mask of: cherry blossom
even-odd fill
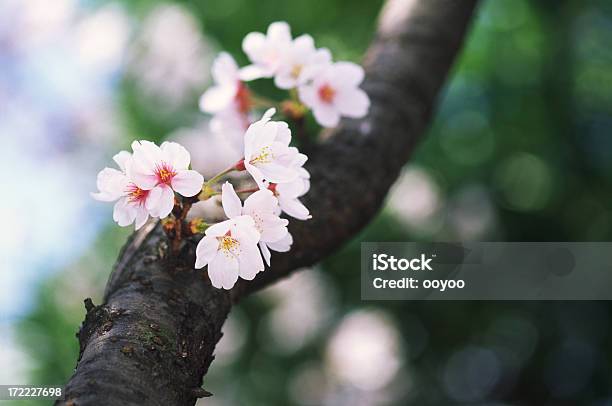
[[[211,71],[215,85],[210,88],[201,96],[199,104],[202,111],[210,113],[217,113],[236,105],[237,109],[243,111],[248,111],[249,107],[249,97],[248,90],[239,77],[239,71],[238,66],[232,56],[225,52],[223,52],[215,58]]]
[[[246,280],[252,280],[257,273],[264,270],[264,263],[257,247],[260,235],[255,226],[255,222],[251,216],[243,215],[213,225],[206,230],[205,235],[196,246],[196,259],[195,268],[199,269],[208,264],[208,274],[212,284],[215,288],[231,289],[239,277]]]
[[[305,34],[298,37],[293,41],[288,49],[283,53],[279,67],[274,79],[275,85],[282,89],[290,89],[306,83],[316,71],[326,65],[330,64],[332,59],[330,51],[326,48],[316,49],[313,38],[309,35]]]
[[[338,62],[321,68],[313,76],[313,80],[299,87],[299,99],[307,106],[312,109],[314,116],[318,123],[325,127],[333,127],[338,124],[341,116],[356,118],[363,117],[368,113],[370,101],[366,93],[358,87],[364,79],[364,71],[360,66],[349,62]]]
[[[243,207],[241,202],[232,185],[227,181],[222,187],[222,203],[226,216],[231,219],[243,215],[247,215],[253,218],[257,230],[260,234],[259,245],[263,256],[269,267],[271,254],[269,249],[281,248],[281,252],[289,251],[290,243],[287,247],[285,241],[280,241],[285,239],[288,233],[287,226],[289,221],[278,216],[279,212],[278,202],[271,191],[266,189],[260,190],[250,195],[245,201]]]
[[[297,149],[289,146],[291,138],[291,133],[287,123],[279,121],[270,121],[271,116],[275,113],[275,109],[269,109],[260,120],[250,125],[245,134],[244,161],[244,166],[261,188],[268,182],[280,183],[294,181],[299,175],[298,168],[292,165],[298,153]]]
[[[130,175],[135,185],[141,189],[149,192],[146,202],[146,206],[151,216],[163,218],[169,215],[174,205],[174,192],[186,197],[194,196],[200,192],[204,181],[202,175],[195,171],[188,169],[190,162],[190,154],[184,147],[174,142],[164,142],[160,147],[149,141],[136,141],[131,145],[134,152],[131,166]]]
[[[238,67],[234,59],[227,53],[223,52],[215,59],[212,69],[212,74],[215,84],[204,93],[200,99],[200,109],[205,112],[214,114],[210,124],[212,131],[228,134],[228,138],[234,145],[243,146],[242,135],[250,123],[248,114],[251,107],[251,98],[249,90],[244,83],[240,80]]]
[[[112,158],[121,169],[105,168],[98,173],[97,180],[97,185],[99,192],[91,194],[94,199],[107,202],[116,201],[113,213],[113,219],[121,226],[127,226],[134,223],[137,230],[144,225],[149,216],[149,212],[146,208],[146,203],[149,197],[149,191],[141,189],[130,180],[127,174],[128,168],[131,164],[132,154],[126,151],[121,151]]]
[[[240,76],[243,80],[248,81],[263,78],[268,78],[275,75],[280,65],[283,56],[291,45],[291,34],[289,25],[285,22],[273,22],[268,28],[266,34],[256,32],[252,32],[246,35],[242,43],[242,48],[249,58],[252,64],[245,67],[240,70]]]

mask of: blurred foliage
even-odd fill
[[[342,386],[328,404],[455,404],[490,400],[509,404],[610,405],[610,305],[603,303],[454,303],[364,302],[360,301],[359,252],[361,241],[443,240],[464,239],[523,241],[603,241],[612,239],[612,138],[609,133],[612,123],[612,3],[602,0],[485,0],[440,104],[435,121],[408,167],[424,171],[437,192],[430,203],[439,206],[426,222],[416,224],[393,203],[355,239],[317,268],[330,292],[332,319],[322,324],[318,332],[296,350],[278,351],[268,329],[271,314],[277,306],[268,291],[248,299],[232,312],[238,326],[238,352],[225,364],[221,355],[203,385],[215,394],[216,404],[283,405],[295,403],[295,378],[304,365],[323,365],[328,341],[343,317],[358,309],[373,308],[387,312],[399,330],[405,355],[401,372],[388,384],[388,397],[372,398],[372,394]],[[291,22],[294,34],[309,32],[319,44],[330,47],[337,58],[357,61],[371,39],[381,1],[326,0],[248,2],[241,0],[179,2],[198,19],[206,35],[244,64],[245,58],[240,51],[241,38],[249,31],[263,31],[270,22],[281,19]],[[37,308],[22,322],[20,338],[36,363],[31,383],[61,383],[71,374],[78,350],[74,334],[84,314],[81,300],[89,294],[99,298],[111,265],[126,234],[113,226],[84,260],[41,286]],[[122,113],[129,119],[126,142],[140,133],[158,139],[189,120],[197,120],[195,93],[192,105],[174,114],[157,114],[127,76],[121,88]],[[139,21],[159,2],[148,0],[125,0],[125,4]],[[89,279],[91,294],[67,286],[76,269]],[[416,201],[400,195],[400,204],[410,207]],[[70,296],[74,305],[61,304],[57,297]],[[491,387],[484,385],[491,376],[497,376]],[[489,352],[498,360],[490,363]]]

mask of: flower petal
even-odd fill
[[[370,104],[369,98],[365,92],[358,88],[342,91],[338,93],[335,103],[338,110],[344,116],[355,118],[360,118],[365,116],[369,110]]]
[[[166,218],[171,212],[174,206],[174,194],[173,190],[169,187],[165,185],[161,185],[155,188],[156,191],[154,195],[150,192],[146,203],[152,217]],[[149,204],[149,199],[151,201]]]
[[[319,104],[313,107],[313,114],[316,120],[321,126],[329,128],[334,127],[338,125],[340,119],[340,115],[336,109],[331,105],[319,103]]]
[[[97,185],[99,192],[90,194],[95,199],[101,201],[114,201],[125,195],[128,183],[128,180],[125,174],[118,170],[111,168],[105,168],[97,174]]]
[[[172,189],[181,195],[187,197],[191,197],[196,195],[201,192],[204,181],[203,176],[197,172],[193,170],[180,170],[172,179],[171,183]]]
[[[179,144],[175,142],[167,142],[162,143],[160,148],[162,152],[163,161],[172,166],[174,170],[184,170],[188,168],[190,163],[190,155],[186,148]]]
[[[274,251],[281,252],[286,252],[290,250],[291,246],[293,243],[293,238],[291,234],[287,232],[287,235],[282,239],[278,241],[266,243],[269,249]]]
[[[264,271],[264,264],[260,253],[258,248],[256,244],[252,244],[248,243],[244,244],[241,240],[241,251],[239,259],[240,263],[240,267],[239,272],[240,277],[247,280],[252,280],[258,272]]]
[[[199,107],[201,111],[209,113],[217,113],[229,107],[233,101],[236,94],[237,88],[235,84],[234,86],[228,85],[222,86],[214,86],[208,89],[200,98],[199,103]]]
[[[120,152],[113,156],[113,159],[124,173],[126,172],[126,168],[128,161],[132,158],[132,154],[127,151],[120,151]]]
[[[141,205],[136,208],[135,229],[137,230],[141,228],[146,222],[149,216],[149,214],[147,210],[144,206]]]
[[[278,42],[282,44],[285,43],[289,43],[291,40],[291,31],[290,27],[288,23],[283,21],[277,21],[279,22],[274,22],[270,24],[267,30],[267,35],[270,41]]]
[[[351,62],[337,62],[332,65],[331,76],[333,81],[336,86],[345,87],[354,87],[359,85],[363,81],[364,77],[364,71],[361,66]]]
[[[209,236],[216,237],[222,236],[226,234],[229,229],[230,231],[231,225],[232,227],[233,222],[229,220],[227,220],[213,225],[207,228],[205,232],[205,235]]]
[[[208,266],[208,272],[212,285],[218,288],[231,289],[237,280],[239,275],[239,262],[236,257],[229,255],[225,255],[222,253],[217,253]]]
[[[196,257],[195,268],[199,269],[210,263],[213,259],[217,253],[219,243],[216,237],[208,236],[204,236],[199,242],[196,248]]]
[[[271,77],[272,75],[272,69],[265,69],[257,65],[249,65],[240,69],[239,76],[240,80],[245,81],[250,81],[262,78]]]
[[[226,181],[222,186],[222,205],[225,213],[228,218],[232,218],[237,217],[242,215],[242,204],[240,199],[236,193],[232,184]]]
[[[226,52],[221,52],[215,59],[212,66],[211,71],[212,76],[216,83],[222,84],[226,85],[236,83],[238,74],[238,65],[230,54]]]
[[[136,216],[136,208],[132,205],[130,205],[127,198],[123,198],[118,200],[114,206],[113,215],[113,219],[117,222],[119,226],[125,227],[133,223]]]
[[[311,218],[309,211],[298,199],[284,199],[280,196],[279,201],[282,210],[288,215],[297,219],[302,220],[306,220]]]

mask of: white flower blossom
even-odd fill
[[[113,213],[113,219],[121,226],[127,226],[134,223],[137,230],[144,225],[149,216],[149,212],[146,208],[146,204],[149,197],[149,191],[141,189],[132,182],[127,175],[132,159],[132,154],[126,151],[121,151],[113,157],[120,169],[106,168],[99,172],[97,179],[97,185],[99,192],[91,194],[94,199],[107,202],[116,201]]]
[[[151,216],[163,218],[169,215],[174,205],[174,192],[186,197],[194,196],[200,192],[204,179],[198,172],[188,169],[190,162],[190,154],[185,148],[174,142],[164,142],[160,147],[149,141],[136,141],[131,145],[134,151],[130,174],[133,181],[140,189],[149,191],[146,206]]]
[[[269,109],[260,120],[250,125],[245,134],[244,161],[245,168],[261,188],[268,182],[278,183],[294,181],[299,175],[298,168],[292,165],[298,153],[297,149],[289,146],[291,138],[291,133],[287,123],[279,121],[270,121],[271,116],[275,113],[275,109]]]
[[[290,89],[305,84],[317,70],[331,63],[332,59],[330,51],[326,48],[316,49],[314,44],[314,40],[310,35],[304,34],[295,39],[281,57],[281,61],[277,72],[274,79],[275,85],[282,89]]]
[[[278,201],[270,190],[260,190],[250,195],[245,201],[243,207],[240,199],[229,182],[226,182],[222,187],[222,203],[226,216],[231,219],[243,215],[247,215],[253,218],[257,230],[260,234],[259,245],[263,256],[269,267],[271,254],[269,249],[278,250],[273,248],[280,248],[281,252],[289,251],[290,246],[284,240],[288,233],[287,226],[289,222],[285,219],[280,219],[279,214]]]
[[[252,280],[257,273],[265,270],[262,258],[257,247],[260,235],[256,228],[252,217],[244,215],[235,217],[217,224],[213,225],[206,230],[205,235],[196,247],[196,261],[195,266],[198,270],[208,264],[208,274],[212,284],[215,288],[231,289],[239,277],[246,280]]]
[[[268,78],[275,75],[280,65],[282,57],[287,51],[291,44],[291,34],[289,25],[285,22],[274,22],[269,26],[266,34],[256,32],[252,32],[246,35],[242,43],[242,48],[249,58],[252,64],[241,69],[240,76],[243,80],[248,81],[263,78]]]
[[[215,85],[209,88],[200,98],[199,104],[202,111],[210,113],[219,113],[228,109],[236,110],[245,114],[249,111],[249,91],[239,77],[239,71],[238,66],[230,54],[223,52],[213,61],[212,71],[212,75]]]
[[[298,92],[300,100],[313,111],[314,116],[318,123],[325,127],[333,127],[338,124],[341,116],[356,118],[363,117],[367,114],[370,105],[370,101],[367,95],[359,86],[363,80],[364,76],[363,68],[356,64],[348,62],[338,62],[321,68],[314,74],[312,81],[299,87]]]

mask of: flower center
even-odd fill
[[[250,111],[251,103],[251,98],[250,91],[244,83],[240,82],[239,81],[237,91],[235,97],[235,101],[237,105],[239,112],[246,114]]]
[[[297,64],[295,66],[294,64],[291,70],[291,75],[294,79],[298,79],[301,72],[303,68],[303,65]]]
[[[330,103],[333,102],[336,92],[332,87],[327,84],[325,84],[318,89],[318,93],[319,97],[322,101],[326,103]]]
[[[258,155],[253,158],[249,161],[252,165],[259,163],[259,164],[263,164],[272,162],[274,156],[269,146],[264,146],[266,147],[261,148]]]
[[[141,189],[131,182],[127,187],[126,192],[128,196],[128,201],[131,203],[143,205],[150,191]]]
[[[240,244],[238,240],[232,237],[229,231],[227,234],[221,237],[217,237],[219,244],[219,249],[227,256],[237,256],[239,253]]]
[[[155,175],[157,176],[158,184],[165,184],[169,185],[173,177],[177,174],[174,170],[172,166],[162,162],[161,165],[156,166]]]

